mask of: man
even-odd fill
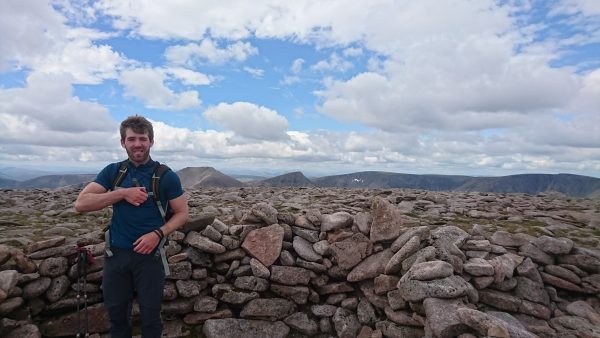
[[[105,167],[80,193],[75,203],[75,209],[79,212],[96,211],[112,205],[113,213],[109,233],[108,253],[105,258],[103,276],[103,290],[104,302],[109,314],[111,326],[111,337],[131,337],[131,308],[135,290],[138,301],[142,327],[142,338],[161,337],[162,323],[160,312],[165,279],[164,264],[156,253],[161,239],[184,225],[188,217],[188,208],[179,177],[169,169],[159,181],[159,195],[163,205],[167,205],[173,215],[165,222],[157,205],[149,194],[155,163],[150,156],[150,149],[155,141],[152,124],[145,118],[137,115],[129,117],[120,124],[121,146],[126,150],[128,157],[127,170],[119,189],[112,189],[115,179],[119,172],[121,163],[112,163]]]

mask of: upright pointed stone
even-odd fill
[[[271,266],[279,256],[282,248],[284,233],[284,229],[278,224],[274,224],[267,227],[251,230],[245,238],[242,244],[242,248],[246,250],[251,256],[259,260],[266,267]]]
[[[371,210],[373,219],[370,231],[370,238],[372,242],[391,241],[396,239],[400,235],[402,228],[401,211],[384,198],[380,197],[375,197],[372,203]]]

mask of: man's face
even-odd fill
[[[149,153],[154,141],[149,140],[148,133],[137,133],[130,128],[127,127],[124,140],[121,140],[121,144],[123,148],[125,148],[129,158],[134,164],[138,165],[146,163],[149,158]]]

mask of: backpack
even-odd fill
[[[153,169],[153,173],[151,181],[151,191],[147,193],[153,198],[154,203],[157,207],[163,219],[164,224],[169,220],[172,215],[172,211],[168,207],[165,209],[162,204],[160,199],[159,186],[160,179],[165,175],[167,171],[171,170],[167,165],[159,163],[160,162],[156,161]],[[128,160],[121,161],[118,173],[113,182],[111,190],[116,190],[119,186],[123,180],[126,175],[128,168]]]

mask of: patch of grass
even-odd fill
[[[418,214],[416,212],[412,211],[410,212],[405,213],[403,214],[410,217],[419,218],[420,218]]]
[[[499,225],[501,227],[505,230],[511,233],[515,233],[519,231],[521,228],[518,224],[512,223],[508,223]]]
[[[571,237],[569,231],[560,229],[557,229],[552,232],[555,234],[555,237],[567,237],[567,238]]]
[[[571,239],[573,240],[575,244],[582,247],[593,248],[597,248],[600,244],[600,240],[596,238],[586,237],[572,237]]]
[[[542,233],[542,232],[543,231],[536,227],[533,227],[529,228],[525,228],[522,232],[535,237],[539,237]]]
[[[537,220],[525,219],[519,224],[525,227],[541,227],[543,228],[547,226],[548,225],[544,222]]]
[[[12,221],[21,225],[26,225],[30,224],[30,218],[32,218],[32,216],[18,213],[20,214],[16,214],[12,215],[15,217],[12,220]]]
[[[43,234],[41,231],[40,231],[33,233],[30,237],[29,235],[29,239],[33,240],[33,242],[37,242],[42,241],[48,238],[48,236]]]
[[[539,236],[544,232],[540,229],[546,228],[546,223],[536,220],[524,220],[521,222],[510,222],[503,220],[492,221],[492,223],[496,228],[496,230],[501,229],[511,233],[525,233],[532,236]]]

